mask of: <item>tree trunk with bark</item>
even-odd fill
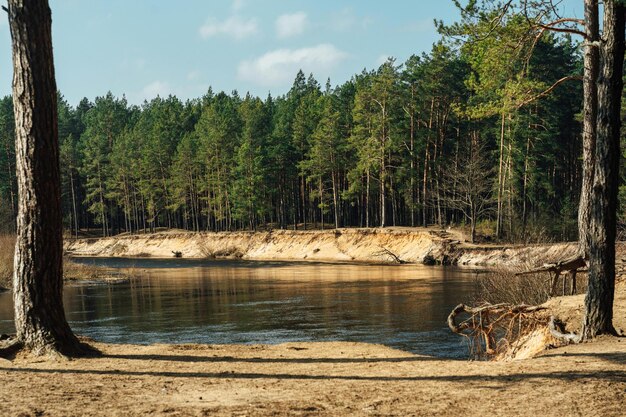
[[[604,33],[601,41],[600,56],[602,65],[598,85],[598,95],[597,134],[595,152],[595,162],[590,219],[589,254],[589,272],[588,289],[585,301],[585,314],[581,336],[584,341],[597,335],[615,332],[612,324],[615,281],[615,256],[616,216],[618,197],[621,118],[620,120],[625,32],[625,7],[614,0],[604,2]]]
[[[589,250],[591,206],[592,187],[594,179],[594,170],[596,139],[596,132],[597,110],[598,105],[597,98],[598,91],[597,82],[599,71],[599,49],[597,43],[599,39],[599,29],[598,0],[585,0],[585,36],[584,63],[583,94],[584,98],[583,105],[583,138],[582,187],[580,199],[578,216],[579,244],[581,255],[587,258]]]
[[[57,91],[54,72],[51,37],[51,14],[47,0],[8,0],[8,10],[13,49],[13,95],[16,129],[16,152],[19,199],[18,207],[14,281],[15,323],[18,342],[35,354],[54,352],[70,355],[77,354],[82,347],[67,323],[62,302],[62,226],[57,115]]]

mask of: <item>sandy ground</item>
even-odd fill
[[[145,346],[92,344],[103,353],[100,357],[68,360],[20,356],[12,361],[0,359],[0,416],[52,416],[207,415],[399,415],[457,415],[624,416],[626,404],[626,338],[603,337],[594,342],[546,350],[536,358],[510,361],[488,362],[445,360],[416,355],[378,345],[342,342],[324,343],[295,343],[270,346],[208,345],[157,345]],[[553,298],[548,304],[557,315],[577,325],[582,296]],[[615,306],[615,326],[626,330],[626,282],[620,281],[617,287]]]
[[[440,360],[419,356],[377,345],[350,343],[302,343],[271,346],[240,346],[156,345],[150,346],[96,345],[104,354],[99,358],[59,361],[21,358],[11,362],[0,360],[0,414],[9,416],[154,415],[329,415],[463,415],[622,416],[626,402],[626,339],[604,338],[597,342],[553,350],[538,358],[511,362],[479,362]]]

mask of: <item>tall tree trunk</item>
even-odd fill
[[[366,197],[365,204],[366,228],[370,227],[369,215],[370,193],[370,171],[368,166],[367,170],[366,189],[365,199]]]
[[[337,181],[338,174],[334,169],[331,174],[333,193],[334,220],[335,225],[335,229],[340,228],[339,213],[340,213],[339,209],[338,186],[338,179]]]
[[[11,156],[9,143],[10,139],[8,137],[5,143],[5,148],[7,164],[7,178],[9,178],[10,203],[11,207],[11,215],[14,219],[16,215],[15,198],[15,194],[13,177],[14,173],[14,168],[11,163]],[[10,230],[15,231],[15,224],[13,223]]]
[[[500,148],[499,157],[498,184],[497,205],[496,233],[496,237],[499,239],[502,233],[502,226],[503,196],[503,160],[504,146],[505,124],[505,114],[504,109],[501,116]]]
[[[590,339],[600,334],[615,333],[612,323],[615,280],[615,255],[616,217],[619,177],[620,139],[621,118],[620,120],[625,33],[625,7],[612,0],[604,2],[604,32],[600,50],[602,66],[598,84],[598,100],[597,133],[595,153],[595,167],[589,232],[589,274],[587,294],[585,300],[585,315],[581,334],[583,339]]]
[[[433,124],[433,117],[434,111],[435,99],[434,96],[431,100],[431,104],[428,127],[428,131],[426,139],[424,161],[423,179],[422,218],[422,223],[423,227],[428,227],[428,185],[429,159],[430,159],[429,152],[429,147],[430,143]]]
[[[589,249],[591,206],[592,186],[594,179],[594,168],[596,140],[596,122],[597,118],[598,96],[597,82],[599,70],[599,51],[597,43],[599,39],[599,29],[598,0],[585,0],[585,30],[586,34],[584,54],[583,103],[583,137],[582,188],[580,197],[578,217],[579,243],[580,252],[584,257],[588,256]]]
[[[76,238],[78,238],[79,230],[78,216],[77,209],[75,193],[75,186],[74,182],[73,169],[70,169],[70,185],[71,189],[72,207],[73,215],[74,219],[74,229]]]
[[[67,354],[74,354],[80,352],[80,344],[67,323],[62,302],[63,281],[62,276],[62,225],[57,113],[57,91],[54,72],[51,36],[51,14],[47,0],[8,0],[8,10],[13,49],[13,98],[16,128],[16,159],[19,197],[18,208],[14,282],[15,325],[18,341],[37,355],[55,351]]]

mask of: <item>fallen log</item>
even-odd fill
[[[587,266],[585,259],[578,255],[555,263],[544,264],[540,267],[526,271],[516,273],[516,276],[538,273],[543,272],[554,273],[554,275],[551,279],[550,291],[549,293],[551,297],[555,294],[559,277],[564,271],[568,273],[571,281],[571,290],[570,292],[573,296],[576,292],[576,276],[579,269]],[[566,285],[567,281],[564,277],[563,282],[563,288],[562,295],[566,295]]]
[[[524,275],[536,273],[541,272],[558,272],[559,274],[565,271],[577,270],[580,268],[586,267],[586,261],[580,255],[575,257],[566,259],[566,260],[545,264],[540,267],[526,271],[516,273],[516,275]]]

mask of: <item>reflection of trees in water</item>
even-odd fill
[[[166,270],[149,270],[140,277],[123,286],[76,287],[68,290],[68,302],[74,312],[71,320],[92,321],[105,317],[115,317],[119,324],[136,331],[174,331],[178,328],[230,324],[243,331],[286,328],[327,328],[369,326],[385,329],[397,328],[413,331],[440,327],[441,318],[448,308],[459,301],[459,274],[445,269],[428,269],[404,266],[322,265],[313,264],[278,268],[220,267]]]
[[[99,340],[134,341],[169,341],[168,337],[184,334],[184,340],[215,343],[239,341],[258,336],[265,341],[269,337],[300,337],[312,340],[335,339],[373,341],[385,343],[399,336],[419,339],[418,332],[443,329],[450,309],[469,296],[471,288],[471,273],[459,270],[405,265],[398,266],[311,264],[284,264],[277,267],[260,267],[224,264],[212,267],[176,269],[138,269],[141,274],[127,284],[84,286],[71,286],[66,288],[65,304],[74,328]],[[0,303],[0,320],[7,318],[12,311],[10,303]],[[114,339],[110,332],[116,332],[120,339]]]

